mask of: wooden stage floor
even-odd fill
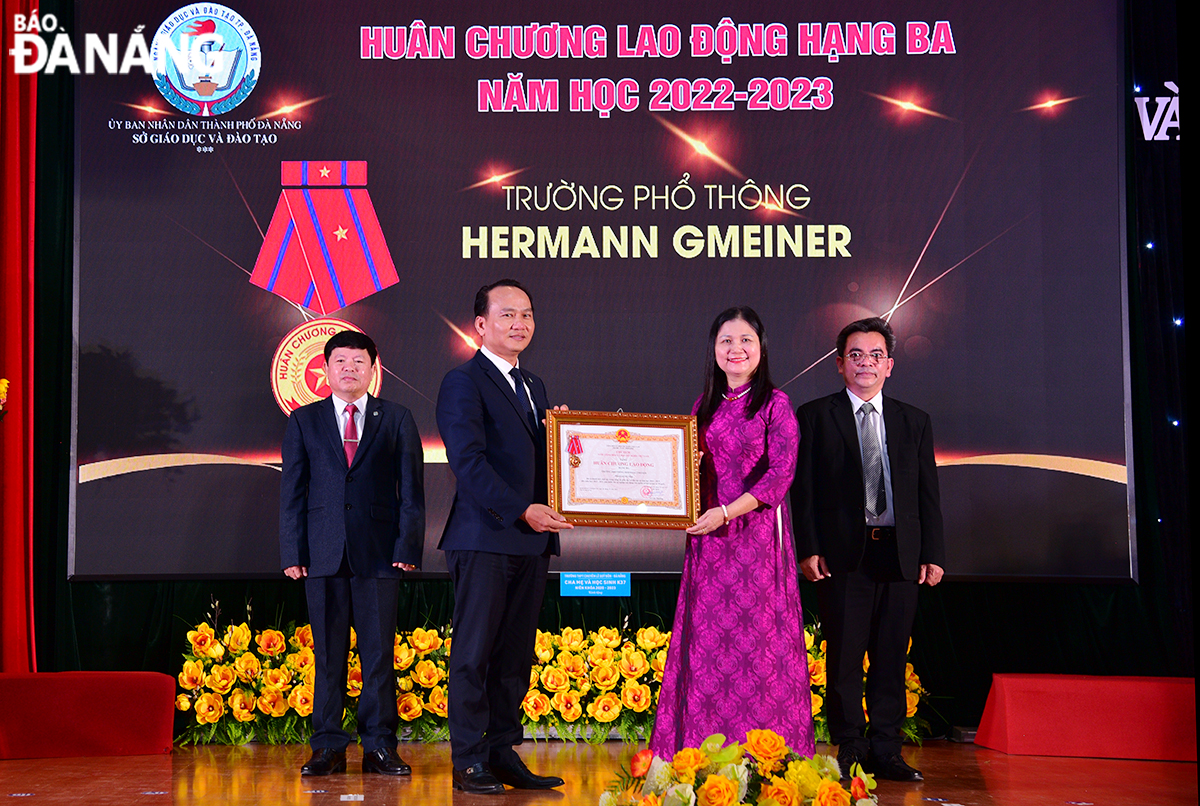
[[[309,753],[307,746],[179,747],[170,755],[0,761],[0,796],[6,803],[53,804],[333,804],[349,802],[473,806],[477,804],[595,804],[619,761],[633,750],[615,741],[599,746],[545,741],[521,745],[520,752],[534,771],[562,775],[568,782],[561,790],[534,793],[511,790],[501,797],[452,795],[448,744],[401,745],[400,754],[414,767],[412,778],[392,779],[359,773],[361,752],[351,747],[348,774],[304,779],[297,772]],[[881,806],[931,804],[974,806],[1023,806],[1035,804],[1114,806],[1168,806],[1197,804],[1197,764],[1191,763],[1011,756],[970,745],[934,741],[904,750],[908,761],[923,770],[927,780],[921,784],[880,783],[878,790]]]

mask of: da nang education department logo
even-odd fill
[[[324,349],[326,341],[335,334],[345,330],[362,331],[352,323],[332,318],[318,318],[304,323],[289,332],[281,342],[272,360],[271,385],[277,403],[285,414],[290,415],[296,408],[329,397],[332,391],[326,380],[324,365]],[[382,378],[381,362],[377,359],[368,389],[371,395],[378,396]]]
[[[180,111],[197,116],[219,115],[234,109],[248,97],[257,83],[261,66],[261,51],[256,33],[242,16],[225,6],[211,3],[198,3],[178,9],[161,24],[154,37],[150,55],[155,65],[154,83],[165,99]]]

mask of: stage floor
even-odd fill
[[[521,753],[533,770],[561,775],[568,783],[560,790],[533,793],[510,790],[505,796],[451,796],[449,744],[401,745],[400,753],[413,767],[413,777],[397,779],[359,774],[360,751],[351,748],[348,774],[302,779],[297,771],[309,754],[307,746],[187,747],[163,756],[107,757],[0,761],[0,798],[27,798],[30,804],[326,804],[349,802],[412,804],[595,804],[618,762],[632,750],[617,742],[596,746],[555,742],[522,744]],[[1191,763],[1011,756],[974,746],[935,741],[905,749],[906,760],[925,771],[924,784],[881,782],[877,791],[882,806],[939,803],[945,806],[1029,806],[1033,804],[1093,804],[1097,806],[1197,805],[1197,764]]]

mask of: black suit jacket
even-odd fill
[[[797,412],[801,434],[796,477],[792,489],[793,521],[799,559],[822,554],[832,574],[857,570],[865,550],[865,500],[861,457],[854,412],[845,389],[834,394],[805,403]],[[920,564],[945,565],[943,530],[931,421],[925,412],[885,395],[883,410],[890,470],[900,568],[906,579],[918,579]]]
[[[542,555],[548,544],[553,555],[559,553],[558,535],[534,532],[520,517],[531,503],[547,503],[545,428],[533,430],[508,379],[479,351],[470,361],[448,372],[442,383],[437,400],[437,423],[457,485],[456,495],[438,548],[445,550],[471,550],[514,555]],[[540,422],[549,406],[545,387],[540,378],[522,369],[522,373],[532,394],[535,414]]]
[[[322,577],[336,574],[344,551],[354,575],[370,577],[398,577],[400,572],[392,563],[421,564],[425,528],[422,445],[412,416],[404,406],[368,396],[363,427],[353,464],[348,468],[332,398],[297,408],[290,417],[283,441],[280,519],[281,567],[306,566],[310,576]]]

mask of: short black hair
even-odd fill
[[[866,333],[871,332],[878,333],[884,337],[887,351],[890,357],[894,352],[896,344],[896,337],[890,325],[885,319],[878,317],[871,317],[853,322],[844,327],[838,335],[836,344],[838,356],[844,356],[845,346],[850,335],[857,333]]]
[[[487,316],[490,291],[499,287],[511,287],[520,290],[530,299],[531,309],[533,304],[531,293],[518,281],[514,279],[506,278],[481,287],[476,295],[474,303],[474,317]]]
[[[334,349],[345,348],[359,350],[367,350],[373,366],[376,361],[378,352],[375,344],[371,338],[365,334],[355,330],[343,330],[330,337],[325,344],[324,356],[327,363]]]

